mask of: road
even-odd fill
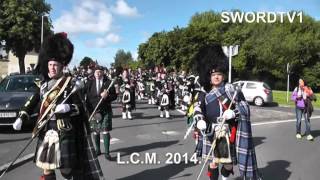
[[[162,180],[174,179],[179,180],[195,180],[202,165],[190,161],[194,148],[194,141],[191,136],[186,140],[182,140],[186,130],[186,121],[184,116],[178,111],[171,111],[172,115],[170,119],[160,118],[158,110],[155,106],[145,104],[145,102],[138,102],[137,109],[133,112],[134,120],[121,120],[121,108],[120,104],[114,104],[114,117],[113,119],[114,129],[111,134],[112,137],[111,148],[112,161],[105,160],[103,155],[99,157],[100,162],[105,176],[107,180],[141,180],[145,179]],[[253,133],[259,169],[265,180],[319,180],[318,171],[320,163],[320,145],[319,141],[320,137],[320,111],[315,111],[311,123],[312,133],[315,137],[315,141],[307,141],[305,137],[299,141],[295,137],[295,114],[293,108],[279,107],[257,107],[251,106]],[[0,134],[0,159],[1,165],[10,162],[30,137],[30,132],[27,131],[18,133],[2,128]],[[40,176],[41,171],[29,160],[10,171],[4,176],[3,180],[36,179]],[[240,180],[237,168],[235,168],[235,174],[231,179]],[[32,153],[34,146],[29,147],[25,155]],[[200,180],[208,180],[205,171]],[[145,158],[151,158],[152,162],[145,161]],[[304,122],[301,130],[304,132]],[[57,178],[62,179],[59,173]]]

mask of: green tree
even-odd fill
[[[43,0],[1,0],[0,5],[0,39],[6,41],[6,50],[11,50],[15,56],[17,56],[19,60],[20,73],[25,73],[25,68],[24,61],[25,55],[29,52],[33,50],[38,51],[40,47],[41,39],[41,26],[42,16],[49,13],[51,9],[50,5]],[[52,33],[50,29],[52,25],[51,26],[51,21],[49,18],[45,18],[46,20],[44,24],[44,37],[45,37]]]
[[[130,61],[128,65],[129,68],[135,70],[136,70],[140,67],[143,67],[142,61],[138,61],[140,60],[136,61]]]
[[[306,14],[303,14],[303,22],[299,23],[299,18],[296,18],[291,24],[287,19],[283,23],[277,22],[272,24],[264,23],[222,23],[220,14],[212,11],[197,13],[192,16],[187,27],[183,28],[175,27],[170,31],[155,32],[147,41],[139,45],[138,54],[142,64],[146,67],[150,67],[161,64],[181,70],[192,71],[193,64],[196,63],[194,57],[199,52],[199,48],[214,43],[219,43],[222,45],[240,45],[239,54],[233,58],[232,64],[233,70],[233,79],[259,80],[264,81],[271,85],[274,89],[285,89],[286,85],[286,64],[290,63],[292,70],[291,80],[296,82],[300,76],[306,79],[311,87],[319,90],[319,81],[320,41],[320,22],[315,20]],[[240,10],[233,10],[236,12]]]
[[[317,54],[319,47],[319,22],[317,22],[309,16],[304,14],[302,23],[298,22],[298,18],[293,24],[286,21],[283,23],[278,22],[273,24],[259,23],[249,23],[233,24],[224,35],[223,40],[224,44],[240,44],[240,51],[238,55],[233,58],[233,66],[239,79],[252,79],[266,81],[275,89],[285,89],[286,85],[286,64],[290,63],[292,70],[292,79],[295,83],[299,77],[313,77],[317,75],[312,68],[316,67],[316,62],[320,60]],[[317,83],[314,78],[310,78],[310,84],[315,88]]]
[[[117,67],[128,67],[130,62],[134,61],[133,60],[132,54],[128,51],[129,52],[125,52],[123,49],[119,49],[116,54],[114,58],[114,66]]]

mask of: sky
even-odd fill
[[[51,5],[51,10],[49,16],[52,22],[54,32],[66,32],[69,38],[74,45],[75,49],[71,66],[78,65],[81,60],[86,56],[98,61],[100,65],[109,67],[110,63],[114,62],[114,56],[119,49],[131,52],[134,58],[138,56],[137,51],[139,44],[146,42],[153,33],[163,31],[169,31],[176,27],[186,27],[194,14],[212,10],[216,12],[229,11],[236,9],[246,12],[287,12],[293,10],[301,11],[320,21],[320,0],[256,0],[209,0],[46,0],[47,3]]]

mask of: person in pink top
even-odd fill
[[[297,118],[296,125],[296,136],[297,140],[302,138],[301,133],[301,124],[302,116],[304,116],[306,129],[305,134],[307,136],[307,140],[313,141],[313,137],[311,134],[311,128],[310,119],[313,109],[313,107],[311,101],[316,99],[311,88],[307,86],[305,81],[303,79],[299,79],[299,85],[294,90],[291,97],[291,100],[295,102],[296,120]]]

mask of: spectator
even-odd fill
[[[313,136],[311,134],[311,129],[310,118],[312,114],[313,110],[313,107],[311,101],[316,99],[311,88],[307,86],[305,81],[303,79],[299,79],[299,85],[294,90],[291,97],[291,100],[295,102],[296,120],[296,136],[297,140],[302,138],[301,131],[301,124],[302,116],[304,116],[306,129],[305,134],[307,136],[307,140],[311,141],[313,140]]]

